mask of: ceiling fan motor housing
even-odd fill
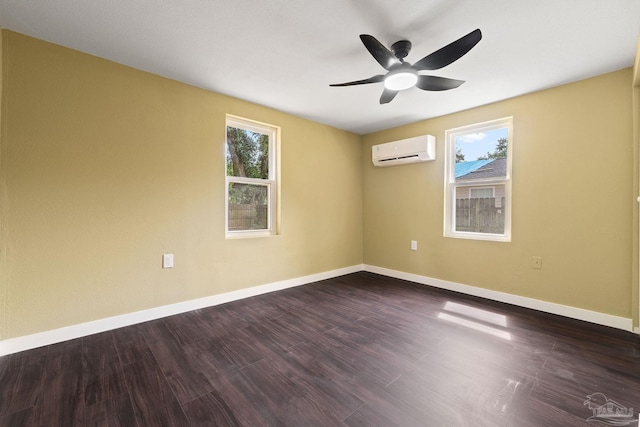
[[[394,43],[391,47],[393,53],[398,59],[402,61],[409,53],[411,49],[412,45],[410,41],[406,40],[402,40]]]

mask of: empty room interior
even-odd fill
[[[439,0],[390,2],[333,0],[306,5],[290,1],[102,2],[1,0],[0,9],[0,426],[102,425],[396,426],[526,426],[637,425],[640,400],[639,162],[640,130],[640,5],[637,1],[445,2]]]

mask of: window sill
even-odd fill
[[[511,236],[509,235],[498,234],[482,233],[460,232],[444,232],[444,237],[461,239],[474,240],[494,241],[499,242],[511,242]]]
[[[261,230],[259,231],[246,231],[230,232],[226,232],[225,239],[233,240],[238,239],[257,238],[274,237],[279,235],[269,230]]]

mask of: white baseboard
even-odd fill
[[[462,284],[370,265],[362,264],[249,288],[149,309],[43,332],[0,341],[0,356],[6,355],[98,333],[186,312],[302,285],[361,271],[366,271],[434,287],[453,291],[576,319],[637,333],[639,328],[633,328],[632,319],[615,316],[568,306]]]
[[[258,286],[163,306],[98,320],[34,334],[0,341],[0,356],[27,350],[98,333],[186,312],[276,291],[294,287],[364,270],[362,265],[353,266]]]
[[[611,327],[627,331],[633,332],[633,323],[631,319],[549,302],[486,289],[443,280],[389,269],[370,265],[364,265],[364,270],[370,272],[431,286],[480,297],[540,311]]]

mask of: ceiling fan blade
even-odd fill
[[[422,75],[418,77],[418,80],[415,86],[423,90],[432,91],[441,91],[453,89],[458,87],[464,83],[464,81],[434,76]]]
[[[392,100],[394,99],[398,92],[399,91],[390,90],[385,88],[380,98],[380,104],[384,104],[388,103]]]
[[[439,69],[448,65],[459,59],[469,51],[481,40],[482,36],[480,29],[476,29],[468,34],[440,49],[428,55],[412,65],[419,70],[434,70]]]
[[[395,56],[392,52],[379,42],[374,36],[363,34],[359,36],[361,40],[367,49],[377,62],[381,65],[388,70],[394,65],[401,63]]]
[[[361,80],[343,83],[337,84],[330,84],[331,87],[335,87],[348,86],[365,84],[382,82],[385,76],[381,75],[377,75],[370,78]]]

